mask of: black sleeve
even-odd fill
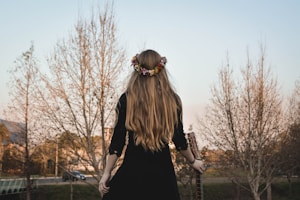
[[[126,99],[126,95],[124,94],[122,94],[119,100],[116,108],[117,114],[117,122],[115,126],[113,134],[109,148],[109,154],[116,154],[118,157],[121,156],[122,151],[124,147],[126,138],[126,131],[127,131],[125,126],[126,112],[126,108],[127,104]]]
[[[185,134],[183,128],[182,117],[181,111],[178,111],[178,123],[174,130],[174,132],[173,141],[175,145],[177,150],[186,150],[188,147],[187,138],[186,140]]]

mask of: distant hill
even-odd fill
[[[10,133],[10,141],[2,141],[3,144],[7,144],[7,143],[23,145],[25,142],[24,131],[21,130],[24,130],[25,126],[23,123],[14,122],[1,119],[0,120],[0,124],[4,124],[9,131]]]

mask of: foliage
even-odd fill
[[[4,146],[6,142],[7,143],[8,143],[9,137],[10,136],[9,131],[5,125],[1,123],[0,124],[0,134],[1,148],[3,144]]]
[[[23,173],[23,168],[22,168],[24,161],[24,155],[20,153],[22,152],[13,146],[10,146],[6,148],[5,149],[3,153],[3,163],[5,163],[2,167],[3,173],[13,175],[19,175]]]
[[[9,136],[10,136],[9,132],[7,128],[4,124],[1,123],[1,120],[0,123],[0,177],[2,173],[2,167],[4,151],[5,151],[5,146],[8,145],[9,141]]]
[[[193,168],[188,165],[186,160],[177,150],[173,148],[171,151],[172,158],[174,161],[174,167],[176,174],[177,181],[179,182],[185,192],[186,193],[190,195],[191,195],[192,191],[193,178],[195,177],[194,171]],[[182,193],[181,196],[183,199]]]
[[[299,148],[300,144],[300,124],[292,124],[289,128],[286,136],[286,139],[281,143],[280,148],[280,152],[278,153],[278,157],[281,163],[278,173],[286,175],[289,177],[300,174],[300,152],[296,150]]]

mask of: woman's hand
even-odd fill
[[[202,174],[205,170],[206,168],[201,160],[197,159],[195,159],[195,160],[191,165],[194,169],[198,171]]]
[[[110,178],[110,174],[108,174],[104,173],[99,183],[99,190],[102,198],[103,196],[103,195],[109,192],[109,187],[105,184],[107,184]]]

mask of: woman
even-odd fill
[[[165,57],[161,57],[158,53],[152,50],[147,50],[133,57],[132,62],[134,69],[128,84],[127,89],[121,96],[117,105],[117,120],[116,124],[109,148],[109,152],[105,169],[99,185],[99,189],[104,200],[115,200],[120,199],[137,200],[157,200],[161,199],[180,200],[173,164],[171,158],[169,144],[172,140],[178,151],[180,151],[192,167],[202,173],[203,171],[203,165],[201,161],[195,159],[189,147],[183,130],[182,117],[182,107],[180,98],[173,90],[169,81],[165,67],[167,61]],[[111,180],[111,172],[117,160],[121,154],[126,142],[127,134],[128,136],[128,142],[123,162]]]

